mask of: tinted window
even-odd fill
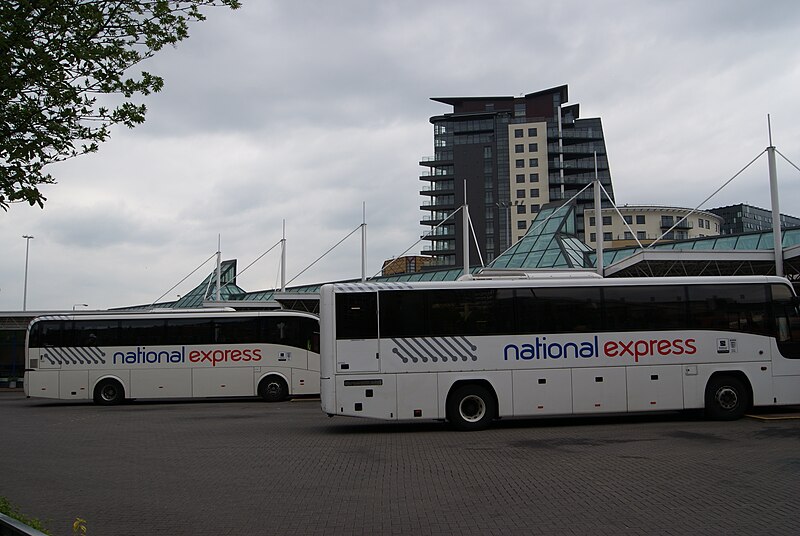
[[[262,329],[262,340],[269,344],[273,344],[297,347],[298,348],[308,349],[311,344],[312,334],[307,323],[302,322],[303,318],[289,316],[285,317],[261,317]]]
[[[691,319],[693,324],[701,323],[704,327],[709,326],[715,329],[740,331],[754,333],[767,333],[769,324],[766,289],[763,285],[728,285],[715,287],[707,286],[689,287]]]
[[[377,293],[372,292],[368,293],[341,293],[336,295],[336,339],[366,339],[377,338],[378,334],[377,303]]]
[[[62,341],[64,332],[63,327],[63,321],[57,321],[50,320],[46,321],[39,321],[34,323],[31,328],[29,344],[30,348],[41,347],[58,347],[62,346]]]
[[[258,341],[259,322],[257,317],[232,317],[228,318],[218,318],[214,319],[214,342],[222,344],[241,344],[252,343]]]
[[[663,330],[686,329],[686,299],[684,286],[642,286],[636,287],[623,286],[604,288],[604,329],[608,331]]]
[[[428,333],[427,323],[429,315],[427,309],[425,297],[428,292],[407,290],[409,291],[382,292],[380,296],[381,313],[380,318],[380,335],[385,338],[400,337],[420,337]]]
[[[73,322],[73,331],[70,346],[83,347],[101,347],[114,346],[118,345],[119,321],[115,320],[78,320]]]
[[[498,322],[495,297],[497,292],[493,289],[460,289],[451,291],[439,290],[426,293],[428,301],[428,333],[444,336],[465,335],[488,335],[498,333]]]
[[[599,288],[582,287],[578,288],[538,288],[516,289],[516,332],[521,333],[562,333],[599,331],[601,327],[600,300],[600,292]]]
[[[408,291],[384,292],[380,294],[381,326],[381,336],[386,338],[397,337],[452,336],[465,335],[487,335],[510,333],[513,328],[513,291],[501,289],[455,289],[453,290]]]
[[[124,320],[120,322],[119,337],[119,346],[148,346],[170,344],[166,340],[166,321],[163,319],[144,319],[138,319]]]
[[[763,285],[733,285],[701,285],[689,287],[690,317],[690,326],[695,329],[705,329],[737,331],[760,334],[769,334],[768,326],[767,287]]]
[[[212,344],[214,341],[214,329],[213,319],[209,318],[173,318],[166,321],[166,340],[160,344],[187,345],[193,345]]]

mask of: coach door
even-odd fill
[[[777,404],[800,404],[800,314],[798,314],[798,299],[791,292],[789,288],[783,285],[772,285],[772,294],[773,314],[776,325],[776,333],[777,351],[773,350],[773,369],[776,400]]]
[[[377,372],[379,368],[378,309],[376,292],[344,292],[336,294],[336,373],[343,374],[365,372]]]

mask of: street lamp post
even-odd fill
[[[27,301],[27,290],[28,268],[29,250],[29,246],[30,240],[35,237],[31,235],[24,235],[22,236],[26,241],[26,247],[25,268],[24,277],[23,300],[23,311],[26,311]]]

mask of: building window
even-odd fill
[[[530,182],[535,183],[539,182],[539,173],[531,173],[529,176]]]
[[[515,117],[525,117],[526,113],[526,106],[524,103],[514,104],[514,113]]]
[[[522,230],[526,229],[527,222],[525,220],[521,220],[517,222],[517,228]]]
[[[530,160],[529,158],[529,163],[530,167],[538,167],[539,163],[538,162],[538,158],[531,158]]]
[[[516,159],[515,162],[515,167],[518,168],[524,168],[525,166],[525,164],[524,159]]]
[[[611,232],[604,232],[603,235],[603,240],[606,241],[611,241],[613,240]]]
[[[627,224],[632,224],[633,222],[633,217],[630,215],[626,215],[622,217]]]
[[[532,188],[534,189],[530,189],[530,197],[537,198],[535,197],[539,197],[539,189],[537,188]]]
[[[596,242],[596,233],[590,233],[590,242]]]
[[[488,203],[493,203],[493,193],[491,190],[487,190],[486,192],[485,190],[485,202]]]
[[[602,216],[602,222],[604,226],[608,226],[612,225],[612,217],[610,216]]]
[[[518,199],[521,198],[525,198],[525,190],[523,189],[517,189],[516,192],[516,196]]]
[[[589,220],[589,225],[593,227],[594,226],[596,226],[596,218],[594,217],[590,217]],[[593,241],[595,240],[593,239],[592,239]]]
[[[528,128],[528,136],[533,137],[537,136],[537,128],[533,127],[532,128]]]
[[[645,224],[645,215],[636,215],[636,224]]]
[[[532,205],[531,206],[531,212],[534,213],[538,213],[540,209],[540,204],[534,204]]]
[[[523,153],[524,151],[524,144],[516,144],[515,147],[515,153]]]
[[[538,144],[536,143],[530,143],[528,146],[528,150],[531,152],[538,152]]]
[[[637,237],[639,240],[643,240],[646,239],[646,231],[637,231]]]
[[[515,129],[514,132],[514,137],[517,138],[522,138],[524,135],[524,130],[522,129]]]
[[[624,239],[627,240],[632,240],[633,238],[632,232],[626,231],[624,233]]]
[[[519,205],[517,205],[517,214],[526,214],[526,206],[523,204]]]
[[[484,158],[491,158],[492,156],[492,149],[490,146],[486,146],[485,148],[484,146]]]
[[[516,174],[516,183],[523,183],[525,182],[525,178],[524,174]]]

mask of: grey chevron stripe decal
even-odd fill
[[[462,335],[458,337],[411,338],[392,338],[391,340],[394,345],[391,350],[404,364],[410,362],[415,363],[421,362],[426,363],[430,361],[436,363],[440,362],[477,361],[478,357],[475,353],[478,347]]]

